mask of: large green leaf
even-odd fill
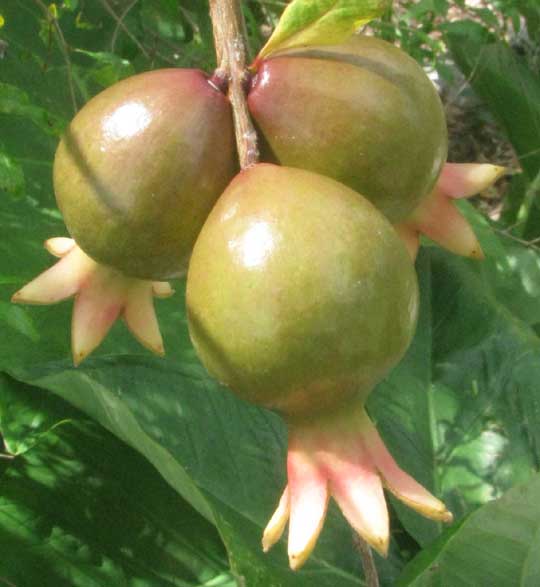
[[[20,384],[0,374],[0,431],[4,439],[5,451],[0,479],[0,583],[25,587],[101,587],[105,586],[180,587],[211,585],[233,586],[234,582],[227,570],[227,557],[216,529],[178,496],[143,458],[120,442],[102,428],[47,392]]]
[[[502,497],[482,507],[470,515],[459,527],[448,532],[430,548],[417,557],[406,569],[398,585],[416,587],[441,587],[445,586],[476,587],[483,585],[494,587],[536,587],[540,582],[540,566],[538,556],[540,545],[540,475],[536,474],[528,483],[511,489]]]
[[[468,21],[453,22],[446,26],[446,37],[454,59],[476,92],[484,101],[506,133],[517,153],[527,180],[527,184],[519,183],[517,187],[519,191],[512,194],[507,206],[515,209],[515,216],[509,219],[509,223],[520,225],[520,235],[532,239],[540,235],[540,205],[538,204],[540,191],[540,76],[528,67],[525,59],[505,43],[495,38],[480,24]],[[512,202],[517,196],[519,205]]]

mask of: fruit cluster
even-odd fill
[[[72,327],[73,358],[78,365],[100,342],[120,315],[136,337],[153,351],[163,354],[163,345],[153,306],[153,298],[173,293],[167,280],[187,273],[187,309],[191,339],[208,372],[242,398],[280,412],[289,425],[288,484],[262,538],[265,551],[277,541],[289,521],[289,559],[293,569],[305,563],[323,526],[329,495],[334,497],[351,526],[372,546],[384,555],[388,549],[389,525],[383,485],[406,504],[433,519],[449,521],[452,516],[441,503],[396,465],[363,407],[370,392],[403,356],[414,334],[418,307],[418,289],[413,262],[422,233],[458,254],[481,258],[482,252],[472,230],[451,202],[453,198],[471,196],[497,179],[502,169],[489,165],[455,165],[446,163],[446,125],[439,97],[423,70],[402,51],[376,38],[355,36],[341,45],[288,50],[257,63],[247,100],[261,139],[263,162],[238,172],[231,106],[225,93],[200,71],[172,69],[149,72],[122,81],[93,98],[72,120],[58,148],[54,165],[54,189],[71,238],[51,238],[45,245],[61,261],[14,294],[15,302],[47,304],[75,296]]]

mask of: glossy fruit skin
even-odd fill
[[[297,417],[329,408],[358,393],[366,395],[401,357],[408,346],[415,328],[418,300],[416,274],[407,252],[390,224],[371,203],[348,188],[328,178],[302,170],[261,164],[240,173],[228,187],[210,214],[195,245],[188,273],[187,306],[191,338],[200,358],[210,373],[244,399]]]
[[[401,221],[409,215],[432,188],[446,159],[447,149],[447,134],[444,112],[435,88],[420,66],[403,51],[384,41],[370,37],[356,36],[341,45],[290,50],[264,61],[260,64],[249,95],[249,108],[263,136],[263,156],[266,160],[313,171],[340,181],[367,197],[393,222]]]
[[[54,185],[57,201],[69,231],[81,248],[97,262],[115,267],[130,276],[145,279],[166,279],[183,273],[195,239],[213,205],[237,170],[231,107],[226,96],[211,85],[202,71],[188,69],[163,69],[140,74],[117,83],[90,100],[73,119],[59,144],[54,163]]]

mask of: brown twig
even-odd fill
[[[223,67],[224,69],[226,65],[223,61],[224,59],[223,50],[223,28],[217,23],[221,23],[224,17],[222,11],[222,5],[219,0],[210,0],[209,5],[211,19],[213,26],[213,34],[216,57],[216,62],[219,70]]]
[[[366,582],[366,587],[378,587],[380,586],[377,569],[376,567],[371,549],[367,543],[359,536],[355,532],[354,537],[355,544],[361,557],[364,574]]]
[[[229,80],[229,98],[232,105],[234,118],[236,139],[240,164],[242,170],[258,162],[259,154],[257,143],[257,135],[250,117],[246,99],[245,86],[249,79],[249,75],[246,65],[246,49],[245,26],[239,0],[210,0],[210,12],[212,21],[218,68],[215,75]]]
[[[529,241],[521,238],[513,234],[506,229],[501,229],[493,226],[493,231],[502,236],[520,244],[527,248],[534,250],[536,252],[540,252],[540,248],[537,243],[539,239],[534,239]]]
[[[115,48],[119,30],[121,30],[129,37],[142,53],[145,58],[149,59],[148,53],[144,47],[131,32],[124,22],[124,20],[128,14],[135,6],[139,0],[133,0],[124,10],[120,15],[117,15],[113,8],[109,4],[106,0],[101,0],[102,5],[117,23],[111,39],[111,52],[115,53]]]

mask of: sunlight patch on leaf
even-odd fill
[[[95,66],[85,72],[85,76],[89,79],[98,83],[103,87],[107,87],[125,78],[135,74],[135,69],[129,60],[120,57],[114,53],[104,52],[96,52],[78,49],[74,51],[90,58],[95,62]]]
[[[60,426],[71,422],[70,418],[52,419],[38,409],[25,403],[14,388],[16,387],[6,375],[0,375],[0,431],[8,454],[15,456],[21,456],[29,451],[54,430]]]
[[[83,13],[79,12],[76,17],[75,21],[75,25],[77,29],[82,30],[93,30],[97,29],[97,27],[88,21],[84,19]]]
[[[56,5],[56,3],[51,3],[48,8],[48,10],[50,14],[51,17],[55,19],[58,19],[58,9]]]
[[[145,460],[100,427],[45,391],[21,384],[0,374],[0,428],[7,450],[16,457],[5,461],[0,499],[0,549],[2,553],[0,584],[54,587],[65,585],[92,587],[116,586],[159,587],[222,587],[233,584],[221,539],[215,529],[172,490]]]
[[[25,177],[21,166],[16,161],[0,150],[0,191],[4,191],[13,196],[19,196],[23,193],[25,185]]]

